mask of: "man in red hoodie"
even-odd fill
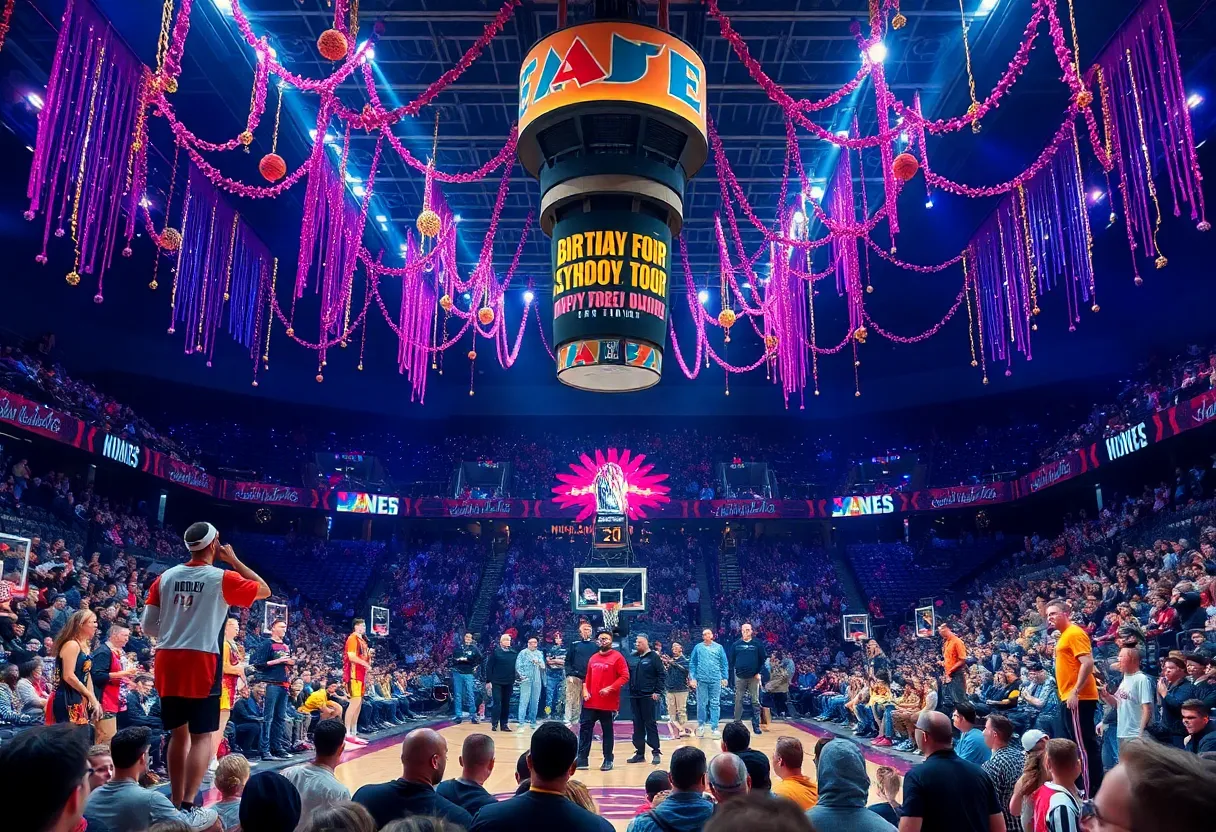
[[[599,722],[603,736],[603,761],[600,771],[609,771],[613,768],[614,728],[614,717],[619,708],[620,691],[630,677],[627,664],[621,653],[613,649],[611,631],[605,628],[600,630],[597,636],[598,651],[589,658],[583,684],[583,708],[581,713],[577,765],[578,769],[589,769],[588,760],[595,722]]]

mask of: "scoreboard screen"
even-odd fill
[[[593,544],[595,548],[613,549],[628,547],[629,541],[628,520],[622,516],[597,520],[594,531]]]

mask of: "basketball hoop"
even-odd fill
[[[615,630],[619,622],[620,613],[618,604],[614,602],[606,602],[603,606],[603,615],[604,625]]]

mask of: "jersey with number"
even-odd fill
[[[358,658],[364,661],[368,661],[370,653],[367,641],[364,637],[352,632],[346,640],[343,656],[343,670],[344,682],[356,681],[364,682],[367,670],[365,666],[356,664],[350,661],[350,654],[354,654]]]
[[[170,568],[157,577],[149,590],[142,621],[145,631],[158,639],[154,667],[155,686],[160,695],[190,698],[202,698],[220,693],[222,672],[221,658],[224,625],[231,606],[248,608],[256,598],[258,583],[234,572],[201,562],[191,561]]]

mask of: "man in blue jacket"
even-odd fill
[[[764,644],[753,637],[753,629],[750,623],[744,623],[741,628],[741,637],[732,645],[729,662],[732,672],[730,676],[734,684],[734,720],[740,720],[742,715],[744,695],[750,695],[753,710],[751,722],[753,734],[762,734],[760,727],[761,708],[759,698],[761,672],[767,659],[767,654]]]
[[[689,687],[697,692],[698,737],[704,737],[711,731],[714,739],[721,739],[721,734],[718,728],[720,716],[720,688],[726,688],[729,672],[729,664],[724,648],[714,640],[714,632],[706,627],[702,632],[702,641],[694,647],[690,660],[689,673]]]
[[[672,754],[670,764],[671,792],[658,806],[634,818],[627,828],[627,832],[699,832],[712,814],[715,806],[705,795],[707,784],[707,761],[702,750],[694,746],[681,746]]]

